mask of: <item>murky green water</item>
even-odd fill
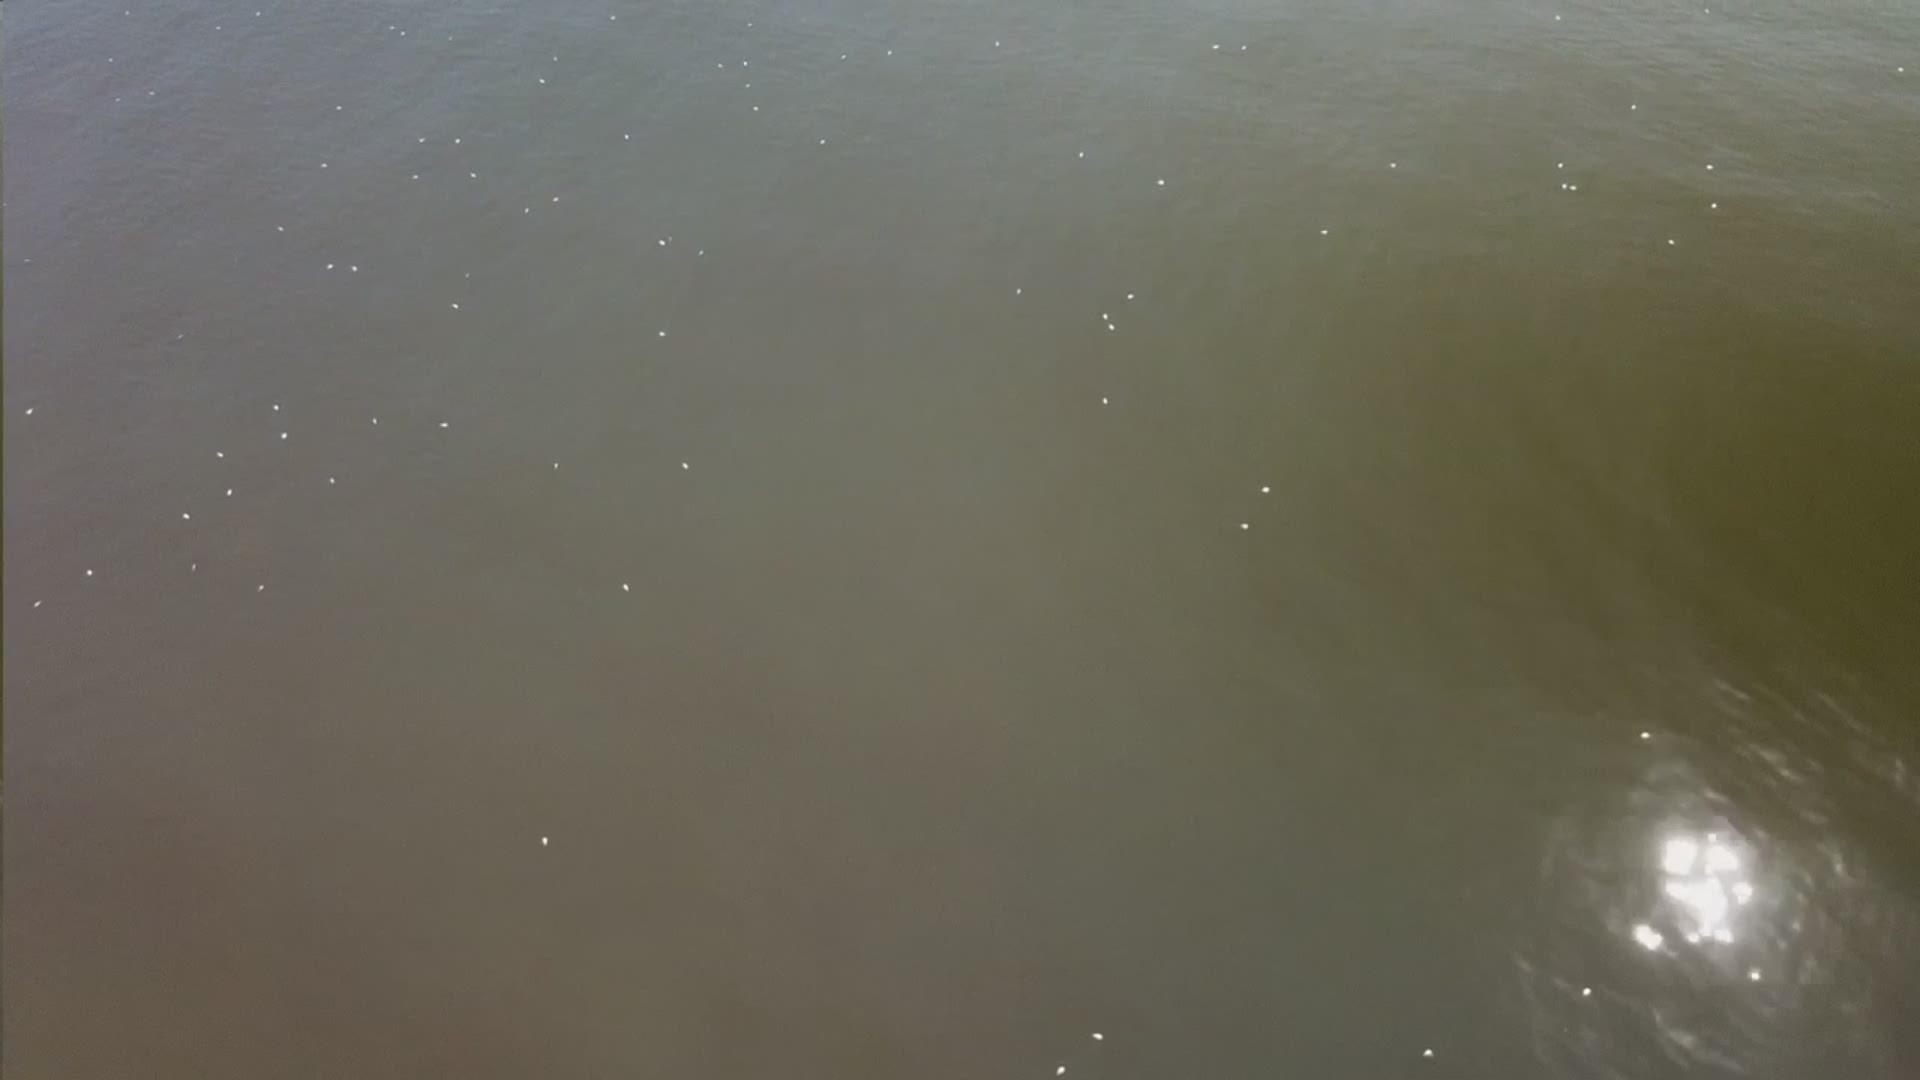
[[[807,4],[185,3],[14,4],[5,37],[6,1044],[9,1076],[922,1077],[1906,1077],[1920,1059],[1920,9],[1910,4],[1411,3]]]

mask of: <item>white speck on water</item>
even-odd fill
[[[470,179],[477,179],[477,173],[470,172]]]
[[[630,584],[626,583],[622,583],[622,588],[624,592],[630,592]]]
[[[1639,738],[1644,741],[1652,739],[1650,731],[1643,730],[1639,734]]]
[[[667,337],[667,332],[664,330],[660,330],[658,333],[658,337],[663,339]]]
[[[1669,238],[1666,243],[1670,246],[1674,246],[1676,242],[1673,238]]]
[[[34,608],[38,608],[42,605],[43,601],[36,601],[32,604]]]
[[[1250,530],[1250,522],[1239,522],[1239,528],[1244,531],[1246,530]]]
[[[1078,156],[1080,159],[1084,159],[1086,155],[1084,151],[1079,151]]]
[[[1630,111],[1637,111],[1637,104],[1630,104]]]
[[[1260,490],[1262,494],[1271,494],[1271,486],[1263,485]]]
[[[233,493],[233,489],[228,487],[225,491],[225,497],[231,497]]]
[[[357,273],[358,269],[357,265],[350,265],[350,272]]]
[[[1397,162],[1389,162],[1389,169],[1397,169]]]
[[[1166,181],[1163,179],[1158,179],[1156,182],[1157,186],[1165,187]]]
[[[94,571],[91,569],[85,569],[85,576],[90,577],[94,576]]]
[[[1062,1064],[1056,1067],[1056,1076],[1066,1075],[1067,1070],[1066,1065]]]
[[[1583,987],[1581,990],[1581,996],[1584,998],[1590,997],[1592,993],[1591,987]]]
[[[216,451],[215,454],[216,458],[224,458],[224,451]]]
[[[1329,230],[1323,227],[1320,231],[1320,235],[1325,236],[1329,235]]]
[[[453,141],[455,145],[460,145],[463,139],[456,137]]]
[[[324,169],[328,167],[328,163],[323,162],[319,164],[321,168]]]
[[[371,425],[377,426],[379,422],[376,416],[371,419]]]
[[[827,142],[826,138],[819,139],[819,144],[824,146]]]
[[[1105,406],[1109,404],[1109,398],[1104,395],[1101,399],[1101,404]]]
[[[265,585],[260,583],[257,587],[257,593],[264,592]]]
[[[288,433],[284,431],[280,433],[280,439],[284,441],[288,438]]]
[[[1423,1059],[1430,1059],[1434,1057],[1434,1052],[1430,1047],[1423,1050],[1422,1055]]]
[[[285,231],[284,226],[276,226],[277,231],[284,233]]]
[[[1714,171],[1714,165],[1709,162],[1705,167],[1707,171]]]
[[[191,520],[189,512],[183,512],[181,516],[183,520]]]
[[[329,485],[333,485],[336,484],[336,479],[333,477],[329,477],[328,480]]]
[[[1091,1032],[1091,1038],[1096,1041],[1102,1041],[1104,1037],[1103,1033],[1099,1032]]]
[[[459,310],[459,306],[457,302],[450,303],[450,307],[455,310]]]
[[[558,462],[552,463],[552,469],[557,470],[560,466]]]
[[[1761,981],[1762,976],[1759,968],[1750,968],[1748,972],[1749,980],[1755,982]]]
[[[1022,295],[1024,289],[1016,287],[1014,291],[1015,295],[1018,296]]]
[[[1131,301],[1135,299],[1135,294],[1133,293],[1126,294],[1126,300]]]
[[[34,411],[34,407],[29,407],[24,410],[25,415],[29,416],[33,415]]]
[[[549,838],[545,836],[540,837],[540,842],[542,846],[549,846]]]
[[[1652,951],[1659,949],[1664,944],[1664,938],[1661,933],[1645,923],[1634,925],[1632,935],[1637,943],[1647,950]]]
[[[681,464],[682,470],[689,470],[691,465],[687,462],[683,461]]]
[[[449,427],[449,423],[445,421],[441,421],[438,426],[442,429],[446,429]]]
[[[333,270],[336,265],[332,263],[326,264],[325,269],[329,271]]]
[[[1718,209],[1718,202],[1710,202],[1710,209]]]

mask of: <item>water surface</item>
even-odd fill
[[[748,1076],[1905,1077],[1920,1073],[1920,547],[1920,9],[1908,4],[1376,3],[374,3],[74,2],[14,7],[5,38],[6,1067],[23,1076]]]

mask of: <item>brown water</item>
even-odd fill
[[[9,1077],[1090,1077],[1912,1077],[1920,1065],[1920,8],[1910,3],[988,3],[321,3],[15,2],[5,33],[5,1064]]]

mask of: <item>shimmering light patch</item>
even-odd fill
[[[1641,923],[1633,926],[1632,935],[1636,942],[1649,951],[1659,950],[1665,942],[1662,934],[1647,924]]]
[[[1703,836],[1683,834],[1668,837],[1662,844],[1660,863],[1664,878],[1661,891],[1677,907],[1678,922],[1688,944],[1732,944],[1736,937],[1734,921],[1735,909],[1752,901],[1755,889],[1745,874],[1741,854],[1721,833],[1711,831]]]
[[[1699,855],[1699,845],[1691,839],[1684,837],[1676,837],[1668,840],[1662,850],[1662,867],[1669,875],[1679,875],[1688,873],[1692,870]]]

